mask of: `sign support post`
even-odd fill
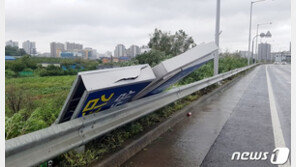
[[[218,50],[216,54],[215,53],[214,62],[214,75],[217,75],[218,74],[219,60],[219,36],[221,32],[220,31],[220,0],[217,0],[216,9],[216,22],[215,37],[215,42],[218,47]]]

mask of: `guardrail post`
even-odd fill
[[[80,146],[74,149],[75,152],[80,153],[84,153],[85,151],[85,145],[81,145],[83,146]]]

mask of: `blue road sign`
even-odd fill
[[[113,88],[102,90],[96,91],[88,94],[88,95],[82,107],[79,112],[77,117],[82,117],[82,116],[97,112],[114,107],[124,104],[131,101],[132,97],[133,97],[149,84],[150,84],[150,80],[149,82],[138,83],[134,84],[121,86]]]
[[[131,101],[133,97],[150,84],[155,78],[155,76],[150,66],[146,64],[147,65],[141,65],[125,67],[108,69],[98,70],[83,72],[79,73],[73,85],[65,103],[61,112],[56,122],[60,123],[64,122],[93,113],[101,111],[117,106],[124,104]]]

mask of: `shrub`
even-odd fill
[[[41,129],[48,127],[55,121],[56,117],[56,115],[54,109],[50,106],[47,106],[43,107],[39,107],[35,109],[27,120],[25,124],[23,130],[24,128],[24,133],[28,133]]]
[[[48,127],[47,123],[43,120],[37,119],[39,118],[33,118],[35,117],[31,118],[31,116],[25,123],[23,129],[24,127],[23,132],[24,134],[39,130],[40,129],[42,129]]]
[[[13,85],[9,85],[6,90],[5,93],[5,101],[6,105],[12,113],[12,114],[16,113],[23,108],[31,109],[35,106],[34,105],[31,93],[27,91],[22,87],[20,88]]]
[[[170,57],[170,56],[165,55],[165,52],[163,52],[156,50],[151,50],[151,51],[141,54],[137,56],[136,55],[136,60],[137,60],[139,64],[148,64],[153,67],[154,66],[161,62],[162,61]]]
[[[18,59],[12,62],[7,63],[6,67],[7,66],[6,70],[7,69],[9,69],[17,73],[18,72],[19,72],[26,68],[25,64]]]
[[[5,138],[6,140],[12,138],[13,138],[22,134],[22,130],[25,123],[25,121],[23,119],[23,115],[19,113],[15,113],[12,117],[8,118],[9,117],[5,117]]]
[[[63,155],[66,161],[64,162],[68,165],[66,166],[76,166],[76,167],[89,165],[89,164],[97,158],[94,153],[96,151],[91,150],[87,150],[83,153],[78,153],[74,151],[71,151]]]
[[[13,114],[18,112],[21,108],[22,103],[24,99],[24,92],[19,89],[20,88],[17,88],[12,85],[10,86],[6,89],[5,95],[6,99],[6,103],[13,113]]]
[[[40,70],[39,73],[40,76],[53,76],[64,75],[64,71],[59,67],[57,67],[53,65],[49,65],[49,66],[45,68]]]
[[[6,70],[5,71],[5,77],[10,78],[17,77],[17,73],[16,73],[13,71],[9,69],[8,69]]]

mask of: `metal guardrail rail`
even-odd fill
[[[34,166],[55,157],[72,149],[85,144],[97,137],[98,137],[114,129],[139,118],[182,98],[191,94],[208,86],[223,80],[255,66],[256,64],[237,69],[224,73],[199,81],[183,86],[175,88],[165,92],[134,101],[124,105],[80,118],[75,119],[61,124],[56,124],[50,127],[34,132],[8,140],[6,142],[6,146],[5,150],[6,156],[6,166]]]

